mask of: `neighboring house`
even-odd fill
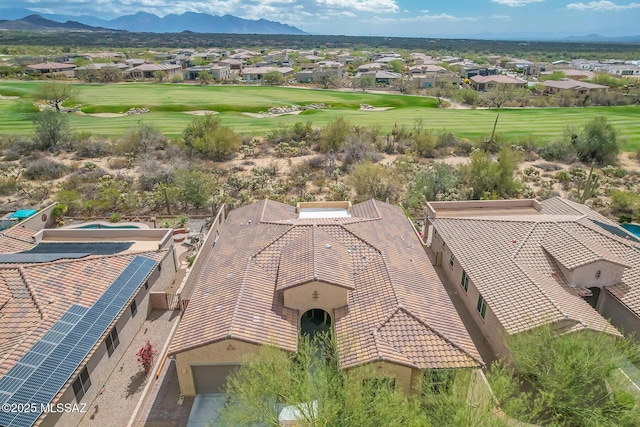
[[[440,83],[441,84],[458,85],[462,82],[457,74],[450,71],[441,66],[428,64],[424,64],[422,65],[417,65],[409,68],[409,74],[411,78],[412,84],[415,88],[427,88],[435,86]]]
[[[245,61],[237,59],[229,58],[227,58],[220,61],[220,64],[228,65],[229,66],[231,70],[237,70],[241,72],[242,72],[243,69],[245,64]]]
[[[393,84],[401,80],[402,76],[401,74],[383,70],[373,71],[368,72],[358,73],[354,76],[357,79],[364,76],[371,76],[374,80],[374,84],[381,86],[388,86]]]
[[[229,79],[230,75],[230,67],[227,65],[209,65],[207,66],[201,66],[191,67],[184,70],[184,76],[186,80],[196,80],[201,72],[205,71],[210,73],[212,78],[216,80],[224,81]]]
[[[25,66],[25,72],[31,74],[46,74],[61,73],[69,76],[73,76],[73,70],[77,67],[73,64],[53,62],[44,62],[42,63],[33,64]]]
[[[260,82],[265,74],[271,72],[275,71],[281,74],[285,78],[290,76],[294,74],[294,69],[289,67],[266,67],[245,68],[242,72],[242,76],[246,79],[247,82]]]
[[[578,94],[587,94],[593,92],[603,92],[608,90],[608,86],[596,84],[569,79],[561,79],[556,81],[552,80],[548,80],[542,83],[545,88],[545,93],[550,94],[555,94],[563,91],[567,91]]]
[[[74,69],[74,76],[77,78],[81,78],[84,71],[91,70],[100,70],[104,68],[115,68],[121,71],[125,71],[129,68],[126,64],[122,63],[94,63],[84,66],[78,67]]]
[[[232,210],[218,233],[209,233],[203,247],[213,247],[209,254],[198,259],[193,266],[197,273],[189,276],[185,288],[194,287],[186,310],[169,349],[169,356],[175,357],[181,394],[185,396],[224,391],[227,375],[263,345],[271,345],[290,352],[296,352],[300,334],[311,335],[320,331],[335,330],[340,365],[344,370],[364,365],[372,366],[379,375],[388,377],[397,389],[408,392],[419,383],[421,376],[437,369],[477,368],[484,364],[428,258],[415,229],[399,207],[373,200],[351,206],[350,202],[301,203],[296,207],[267,200]]]
[[[474,76],[488,76],[497,75],[497,70],[498,69],[494,68],[475,66],[468,67],[462,67],[461,70],[462,76],[469,79]]]
[[[150,79],[155,78],[157,73],[163,72],[166,73],[166,78],[170,80],[173,75],[182,75],[182,66],[175,64],[148,64],[146,63],[132,68],[126,71],[125,74],[134,79]]]
[[[553,74],[555,71],[562,72],[566,77],[574,80],[578,80],[589,79],[593,78],[595,74],[593,72],[586,70],[581,70],[566,68],[563,69],[559,68],[555,68],[554,70],[550,70],[546,71],[540,73],[541,76]]]
[[[386,68],[386,64],[378,63],[366,63],[368,64],[363,64],[359,66],[358,65],[357,72],[362,73],[366,73],[368,72],[381,70]]]
[[[431,260],[444,274],[450,292],[457,292],[495,353],[504,356],[508,354],[504,337],[550,323],[560,332],[588,330],[602,331],[615,335],[621,335],[611,324],[640,338],[640,241],[613,222],[582,205],[559,198],[544,201],[524,200],[450,202],[429,202],[427,206],[425,234]]]
[[[613,64],[608,66],[603,70],[610,74],[618,76],[640,76],[640,66],[632,64]]]
[[[2,233],[0,237],[0,404],[32,405],[29,411],[10,412],[0,411],[0,426],[37,426],[77,425],[86,414],[79,411],[41,411],[48,404],[74,405],[88,413],[92,410],[91,403],[104,386],[104,382],[115,368],[150,311],[150,295],[154,287],[162,291],[172,282],[178,265],[174,250],[171,230],[155,229],[99,230],[73,229],[42,229],[52,221],[50,207]]]
[[[524,87],[528,82],[515,78],[504,75],[490,75],[488,76],[474,76],[470,78],[470,85],[478,91],[484,91],[489,90],[496,87],[503,86],[520,87]]]
[[[304,67],[300,72],[296,73],[296,80],[301,83],[317,83],[325,77],[328,77],[338,79],[342,79],[343,75],[343,66],[340,62],[324,60],[320,62],[312,64],[305,64],[309,67]]]

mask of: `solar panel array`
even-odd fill
[[[640,242],[640,240],[631,233],[627,231],[616,226],[607,224],[593,219],[591,219],[592,222],[609,232],[619,237],[623,238],[628,239],[635,242]]]
[[[95,303],[90,308],[74,305],[50,329],[0,380],[0,405],[7,404],[29,405],[35,404],[36,412],[7,413],[0,411],[0,425],[15,427],[31,427],[40,415],[41,406],[50,403],[76,370],[116,317],[156,265],[155,261],[137,255]]]

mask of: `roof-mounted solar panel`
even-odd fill
[[[140,256],[136,256],[95,303],[90,308],[74,305],[61,318],[12,368],[0,381],[0,403],[35,403],[39,409],[41,404],[49,404],[77,369],[142,284],[156,265],[156,261]],[[40,415],[39,411],[31,413],[0,413],[0,426],[31,427]]]

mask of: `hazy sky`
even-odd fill
[[[249,19],[263,18],[294,25],[307,32],[328,34],[425,36],[464,35],[487,33],[532,33],[624,35],[640,34],[640,1],[618,0],[581,1],[561,0],[12,0],[0,0],[0,7],[27,8],[46,13],[77,15],[86,14],[108,19],[141,11],[149,12],[161,16],[171,13],[196,12],[205,12],[219,15],[230,14]]]

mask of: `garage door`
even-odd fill
[[[192,370],[194,378],[195,388],[197,394],[216,393],[223,393],[225,388],[227,375],[239,367],[237,365],[207,365],[203,366],[192,366]]]

